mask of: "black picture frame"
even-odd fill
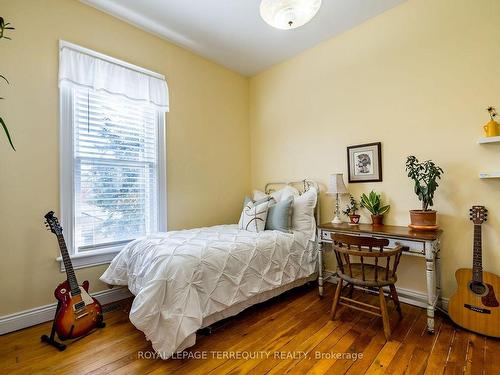
[[[349,146],[347,148],[348,178],[349,183],[380,182],[382,181],[382,150],[381,142],[375,142],[373,143],[369,143],[357,145]],[[361,159],[356,164],[355,158]],[[364,169],[367,172],[363,172]]]

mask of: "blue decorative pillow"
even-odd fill
[[[269,206],[265,229],[268,230],[276,230],[288,233],[290,232],[292,221],[292,214],[294,198],[293,196],[290,196],[277,203],[273,204],[273,203]]]

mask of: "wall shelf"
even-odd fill
[[[479,144],[496,143],[500,143],[500,136],[495,136],[497,137],[484,137],[479,139],[478,142]]]
[[[500,172],[493,172],[491,173],[480,173],[479,176],[482,179],[489,179],[500,178]]]
[[[497,136],[493,137],[484,137],[479,139],[478,142],[480,144],[496,143],[500,143],[500,136]],[[484,172],[479,174],[479,178],[482,179],[500,179],[500,172],[494,172],[488,173]]]

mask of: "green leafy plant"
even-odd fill
[[[342,213],[348,216],[351,215],[356,215],[356,213],[359,209],[359,205],[355,198],[351,195],[350,196],[350,201],[348,205],[346,206],[345,210],[342,211]]]
[[[379,215],[383,215],[389,211],[391,205],[383,205],[381,199],[381,194],[371,191],[367,196],[364,192],[361,197],[361,206],[367,209],[371,214],[375,216]]]
[[[8,30],[14,30],[14,29],[8,22],[7,24],[1,16],[0,19],[0,39],[5,39],[10,40],[11,38],[5,35],[5,31]],[[0,124],[4,131],[6,135],[10,145],[15,152],[15,148],[14,146],[7,126],[5,122],[1,116],[0,117]],[[10,83],[9,82],[6,77],[0,74],[0,78],[6,82],[8,84]],[[0,97],[0,99],[5,99],[2,97]]]
[[[408,156],[406,163],[406,170],[408,173],[408,177],[412,179],[414,183],[414,190],[419,199],[422,203],[422,211],[428,211],[430,206],[433,206],[433,202],[434,194],[438,186],[437,180],[441,179],[441,175],[445,173],[442,168],[436,165],[433,161],[429,160],[421,162],[414,156]]]

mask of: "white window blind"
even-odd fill
[[[74,167],[75,215],[75,245],[78,252],[123,243],[158,230],[158,188],[157,173],[158,161],[157,138],[158,113],[152,105],[135,103],[120,97],[87,89],[73,89],[74,111]]]

